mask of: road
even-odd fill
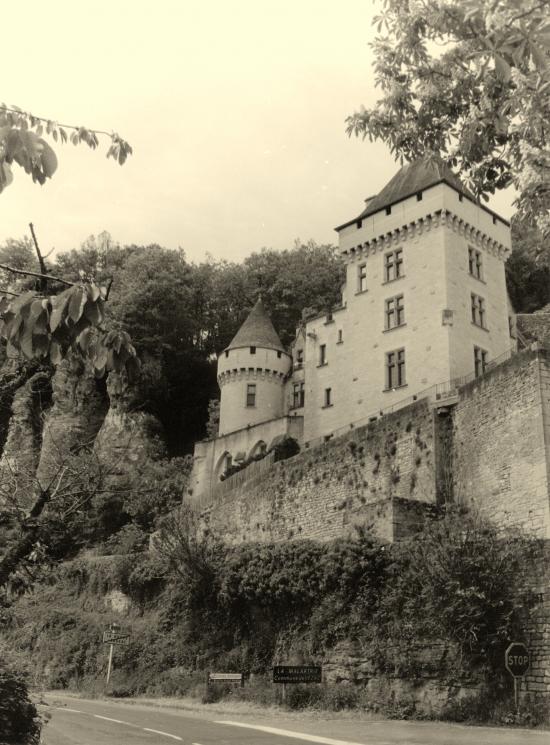
[[[264,717],[191,712],[141,705],[99,700],[88,700],[54,694],[46,698],[51,719],[43,730],[43,745],[168,745],[180,742],[184,745],[298,745],[306,743],[319,743],[323,745],[480,745],[550,745],[550,732],[470,727],[438,723],[392,721],[362,721],[346,719],[306,720]]]

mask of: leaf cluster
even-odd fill
[[[42,135],[48,135],[56,142],[65,143],[70,142],[74,145],[85,144],[93,150],[99,146],[99,135],[107,135],[111,141],[107,154],[107,158],[114,158],[121,166],[132,152],[131,146],[116,133],[110,134],[80,126],[60,125],[55,121],[46,119],[24,111],[17,107],[0,104],[0,192],[13,181],[12,164],[15,163],[21,167],[32,177],[33,181],[43,185],[47,179],[52,177],[57,168],[57,155]]]
[[[550,202],[547,122],[550,114],[550,22],[547,3],[533,0],[384,0],[382,13],[373,19],[379,34],[372,46],[375,54],[375,80],[383,95],[372,109],[362,108],[347,119],[347,133],[385,142],[396,157],[410,161],[435,151],[465,176],[472,190],[483,198],[513,183],[518,193],[517,204],[521,216],[536,222],[545,233],[550,229]]]

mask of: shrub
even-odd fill
[[[36,708],[29,698],[24,676],[2,659],[0,663],[0,737],[4,742],[20,745],[34,745],[38,743],[40,738],[40,724]]]

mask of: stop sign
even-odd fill
[[[506,668],[514,678],[523,676],[529,668],[530,663],[529,652],[525,644],[517,642],[509,645],[505,653],[505,666]]]

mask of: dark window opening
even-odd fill
[[[305,400],[305,386],[304,382],[294,384],[293,389],[293,408],[300,408],[304,406]]]
[[[472,323],[480,327],[486,329],[485,302],[483,298],[474,294],[471,294],[471,309]]]
[[[327,364],[326,353],[326,344],[321,344],[319,348],[319,365],[322,366]]]
[[[251,346],[250,349],[250,354],[256,354],[256,348],[255,346]]]
[[[423,197],[423,192],[421,191],[417,193],[416,196],[417,201],[422,201]]]
[[[403,267],[403,249],[395,249],[397,250],[385,254],[385,260],[384,271],[385,281],[388,282],[399,278],[403,275],[402,271]]]
[[[386,389],[389,390],[405,385],[406,380],[405,371],[405,349],[399,349],[386,354]]]
[[[328,407],[332,405],[332,389],[330,388],[326,388],[324,392],[324,407]]]
[[[487,366],[488,356],[488,352],[474,345],[474,364],[475,376],[477,377],[485,373]]]
[[[357,229],[360,229],[362,226],[362,220],[358,220],[357,223]]]
[[[405,321],[403,294],[395,297],[385,300],[385,329],[388,330],[403,325]]]
[[[256,403],[256,384],[247,384],[246,399],[246,407],[255,407]]]
[[[277,356],[279,359],[280,357],[281,359],[282,353],[281,351],[277,351]]]
[[[386,215],[390,215],[392,210],[391,206],[389,206],[385,208],[385,211]]]
[[[366,291],[367,287],[367,269],[366,262],[358,266],[358,292],[362,292]]]

